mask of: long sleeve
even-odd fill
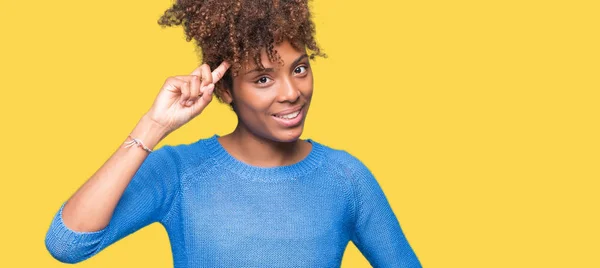
[[[355,229],[351,239],[356,246],[373,267],[390,268],[413,268],[422,267],[415,253],[409,244],[397,219],[381,187],[369,169],[361,162],[357,159],[353,158],[353,170],[355,174],[354,186],[355,192]]]
[[[65,263],[77,263],[92,257],[108,246],[130,234],[154,222],[160,221],[168,212],[178,189],[178,162],[174,150],[169,146],[164,146],[149,154],[139,168],[125,190],[115,209],[109,224],[104,229],[93,232],[77,232],[65,226],[62,217],[62,211],[66,202],[62,204],[54,217],[46,234],[45,243],[47,249],[54,258]]]

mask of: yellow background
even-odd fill
[[[313,5],[318,41],[330,58],[314,61],[315,91],[303,138],[309,137],[334,148],[345,149],[361,159],[377,177],[417,255],[425,267],[600,267],[599,194],[600,165],[599,104],[600,98],[599,11],[598,1],[398,1],[316,0]],[[185,42],[182,28],[161,29],[156,22],[171,1],[3,1],[0,5],[0,89],[2,158],[0,197],[0,267],[68,267],[51,258],[44,245],[45,234],[56,209],[114,152],[153,101],[167,76],[189,73],[199,63],[192,43]],[[172,267],[172,259],[167,234],[157,222],[120,241],[75,267]],[[234,129],[235,119],[228,107],[215,100],[204,113],[163,140],[159,145],[189,143],[216,133],[223,135]],[[370,267],[351,242],[345,252],[342,267]]]

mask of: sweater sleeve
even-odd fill
[[[415,253],[408,242],[398,221],[381,187],[371,172],[361,161],[353,157],[353,163],[355,175],[354,185],[355,193],[355,222],[354,231],[351,240],[374,268],[418,268],[422,267]]]
[[[178,179],[176,155],[171,146],[163,146],[148,155],[126,188],[115,209],[108,225],[102,230],[91,232],[79,232],[68,228],[63,221],[62,213],[66,200],[61,206],[51,222],[45,238],[45,245],[50,254],[56,259],[65,263],[78,263],[95,255],[108,246],[130,234],[152,223],[160,220],[167,214],[178,188]]]

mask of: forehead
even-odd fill
[[[297,59],[304,54],[306,54],[306,51],[302,49],[297,49],[292,46],[287,40],[281,43],[274,46],[273,50],[276,51],[279,56],[283,62],[283,66],[287,66],[291,64]],[[274,68],[278,67],[276,62],[271,62],[269,59],[265,48],[262,48],[260,57],[262,65],[266,68]],[[253,60],[250,60],[243,66],[245,70],[251,70],[255,69],[259,67]]]

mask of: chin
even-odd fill
[[[272,136],[272,140],[280,142],[294,142],[301,138],[300,137],[303,131],[305,121],[308,108],[308,104],[305,104],[296,118],[288,120],[290,121],[277,119],[272,114],[269,118],[269,124],[270,132]]]
[[[279,130],[274,132],[273,139],[274,140],[281,142],[292,142],[296,141],[301,138],[300,137],[303,131],[303,125],[301,125],[297,127],[292,129]]]

